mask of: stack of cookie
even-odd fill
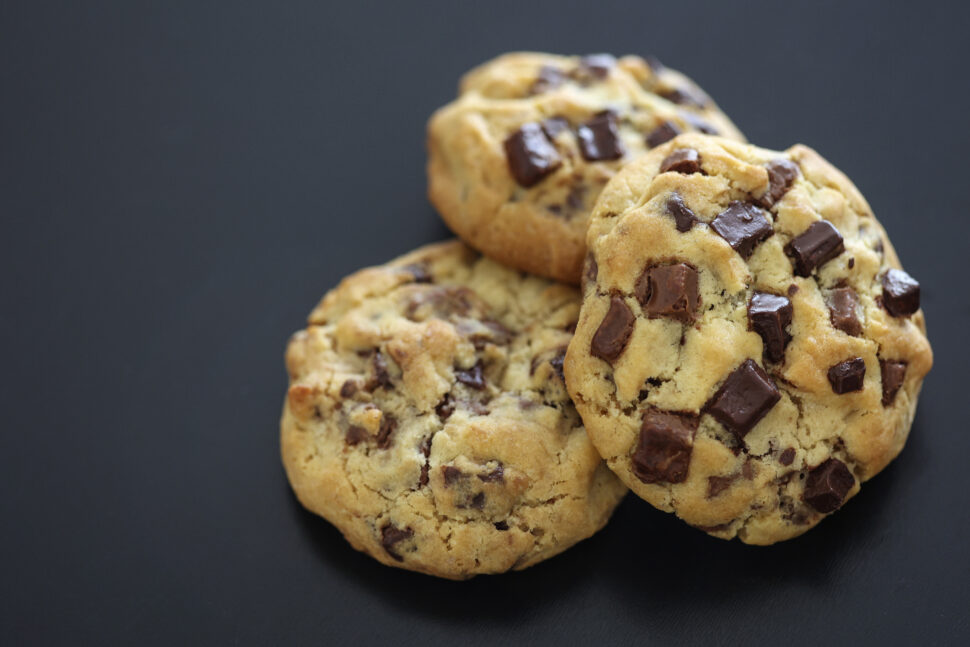
[[[554,555],[601,529],[627,490],[713,536],[767,545],[802,533],[839,508],[903,449],[921,385],[932,363],[916,281],[902,270],[888,238],[863,197],[845,176],[803,145],[779,153],[751,146],[708,96],[686,77],[655,62],[633,57],[509,54],[467,73],[457,100],[437,112],[429,122],[429,194],[436,208],[461,240],[427,246],[383,266],[359,271],[326,295],[286,350],[290,384],[282,421],[282,454],[288,477],[302,504],[335,524],[353,546],[384,563],[452,579],[524,568]]]

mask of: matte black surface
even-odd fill
[[[966,3],[854,3],[444,2],[434,5],[307,2],[7,2],[0,3],[0,514],[0,643],[7,644],[370,644],[672,643],[676,642],[820,644],[875,643],[967,644],[970,576],[968,506],[968,306],[967,121],[968,10]],[[384,567],[351,550],[331,526],[301,510],[289,491],[278,457],[277,426],[285,385],[282,348],[320,296],[345,274],[448,235],[425,199],[423,129],[430,112],[453,97],[459,73],[503,51],[523,48],[564,52],[650,53],[697,79],[754,142],[777,149],[798,141],[810,144],[854,179],[890,233],[907,270],[919,279],[936,358],[906,452],[842,510],[803,538],[765,550],[712,539],[630,496],[605,531],[564,555],[525,572],[455,584]]]

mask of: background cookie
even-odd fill
[[[482,257],[459,242],[426,246],[385,266],[363,270],[344,280],[309,316],[309,328],[294,335],[285,354],[291,381],[282,419],[282,455],[288,478],[303,505],[334,523],[352,545],[386,564],[455,579],[528,567],[563,550],[601,528],[627,489],[605,466],[588,439],[563,385],[562,359],[580,308],[576,290],[540,278],[526,277]]]
[[[579,283],[589,212],[603,186],[625,162],[685,131],[700,131],[742,140],[742,135],[701,89],[680,73],[631,55],[618,60],[604,53],[580,58],[536,53],[514,53],[501,56],[467,73],[461,81],[459,99],[435,112],[428,125],[429,197],[451,229],[469,244],[501,262],[523,270],[573,283]]]
[[[933,361],[919,305],[919,285],[901,269],[889,240],[854,185],[813,151],[800,145],[780,153],[705,135],[683,135],[625,168],[604,191],[592,214],[588,240],[590,249],[581,319],[565,360],[567,383],[592,439],[613,470],[643,499],[714,535],[757,544],[773,543],[802,533],[838,507],[900,452],[908,434],[921,384]]]

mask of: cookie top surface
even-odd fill
[[[901,451],[911,424],[922,379],[933,364],[916,282],[903,271],[886,234],[853,184],[812,150],[799,145],[781,153],[705,135],[684,134],[629,165],[605,189],[591,215],[581,317],[564,365],[567,383],[592,440],[610,466],[641,498],[716,536],[764,545],[799,535],[834,510]]]
[[[585,251],[585,235],[589,213],[604,185],[623,164],[681,132],[702,131],[742,140],[742,135],[701,89],[680,73],[631,55],[618,59],[608,55],[569,57],[535,53],[516,53],[503,55],[467,73],[461,81],[459,99],[435,112],[428,125],[429,197],[450,227],[469,244],[506,265],[578,285]]]
[[[337,526],[353,546],[386,564],[455,579],[528,567],[559,552],[600,529],[627,490],[596,453],[565,390],[561,370],[564,352],[578,317],[580,300],[576,289],[506,269],[455,241],[424,247],[386,265],[357,272],[324,297],[310,315],[308,328],[294,335],[285,353],[290,382],[281,425],[283,463],[300,502]]]

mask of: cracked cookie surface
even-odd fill
[[[435,112],[427,128],[429,197],[451,229],[471,246],[509,266],[575,284],[579,284],[589,213],[605,183],[628,161],[682,132],[701,131],[741,140],[742,135],[704,92],[682,74],[633,55],[616,59],[608,54],[574,57],[536,53],[505,54],[468,72],[461,80],[459,99]]]
[[[290,382],[281,424],[282,457],[290,483],[304,506],[331,521],[354,547],[386,564],[453,579],[525,568],[558,553],[602,528],[626,491],[595,451],[564,388],[562,358],[578,317],[580,300],[576,289],[504,268],[456,241],[426,246],[386,265],[356,272],[325,296],[309,317],[308,328],[293,335],[285,355]]]
[[[839,507],[902,450],[911,425],[922,380],[933,364],[916,281],[904,272],[884,230],[852,182],[811,150],[799,144],[781,153],[709,136],[686,133],[630,164],[605,188],[591,216],[580,322],[566,356],[565,373],[569,390],[597,449],[630,488],[648,502],[717,537],[765,545],[800,535]]]

